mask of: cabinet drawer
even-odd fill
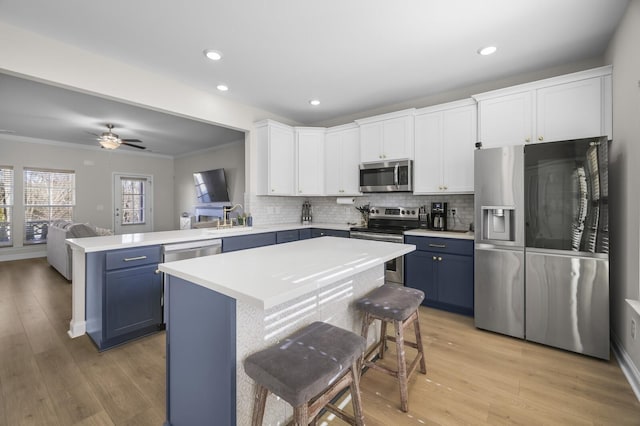
[[[311,229],[307,228],[305,229],[300,229],[299,232],[299,238],[300,240],[309,239],[311,238]]]
[[[344,231],[331,229],[313,228],[311,232],[312,239],[313,238],[325,236],[332,236],[336,237],[349,238],[349,231]]]
[[[106,270],[112,270],[156,263],[156,264],[160,262],[161,254],[161,250],[160,246],[152,246],[148,247],[143,247],[110,251],[106,253]]]
[[[276,233],[276,242],[277,244],[290,242],[299,240],[299,231],[297,230],[288,230],[286,231],[280,231]]]
[[[276,232],[271,232],[269,233],[264,233],[252,235],[245,235],[226,238],[223,239],[223,253],[271,245],[276,243]]]
[[[415,244],[417,250],[426,251],[433,251],[441,253],[452,253],[471,256],[474,249],[472,240],[463,240],[451,238],[425,237],[406,236],[404,241],[408,244]]]

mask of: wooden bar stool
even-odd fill
[[[364,425],[359,383],[360,377],[360,362],[366,346],[366,340],[354,333],[322,322],[314,322],[291,335],[279,343],[247,357],[244,362],[245,373],[256,382],[255,402],[251,425],[258,426],[262,424],[267,396],[270,391],[294,407],[293,425],[306,426],[325,408],[343,420],[353,425]],[[349,386],[355,416],[350,416],[330,402],[337,394]]]
[[[419,325],[418,308],[424,298],[424,293],[419,290],[393,284],[386,284],[372,291],[356,302],[356,306],[364,312],[362,335],[366,340],[370,324],[375,320],[381,320],[380,339],[368,350],[363,359],[363,366],[378,370],[397,378],[399,382],[401,405],[402,411],[408,412],[408,392],[407,383],[419,364],[421,373],[426,374],[426,368],[424,354]],[[372,361],[377,354],[379,359],[383,359],[387,340],[396,342],[397,356],[397,370],[393,370],[384,366],[379,365]],[[404,345],[417,349],[418,354],[407,369]],[[406,342],[404,336],[404,329],[411,323],[414,327],[416,342]],[[395,327],[395,336],[386,336],[387,325],[391,321]]]

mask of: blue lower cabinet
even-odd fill
[[[161,275],[154,273],[158,265],[149,265],[106,272],[105,302],[106,308],[105,335],[107,340],[155,326],[162,323],[162,286]]]
[[[270,232],[268,233],[264,233],[249,235],[245,235],[223,238],[223,253],[271,245],[276,244],[276,232]]]
[[[312,235],[311,229],[307,228],[303,229],[300,229],[299,232],[299,239],[302,240],[309,239],[312,237],[311,233]]]
[[[419,249],[405,256],[405,285],[425,291],[425,298],[423,305],[472,316],[474,304],[474,276],[473,253],[473,241],[448,239],[444,238],[414,237],[409,236],[405,238],[406,243],[415,244]],[[419,250],[422,248],[431,250]]]
[[[148,246],[144,247],[92,253],[86,254],[86,305],[87,333],[101,351],[142,336],[164,329],[162,314],[162,298],[163,294],[162,275],[156,271],[161,258],[161,246]]]
[[[325,236],[332,236],[336,237],[349,238],[349,231],[345,231],[332,229],[312,228],[311,233],[311,237],[313,238]]]
[[[276,243],[278,244],[290,242],[297,241],[300,239],[298,230],[287,230],[285,231],[278,231],[276,234]]]

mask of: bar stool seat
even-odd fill
[[[424,291],[393,284],[386,284],[375,289],[362,298],[356,301],[356,307],[364,312],[362,335],[366,340],[370,324],[375,320],[381,320],[380,339],[368,351],[363,358],[363,367],[367,367],[384,372],[398,379],[399,383],[401,402],[401,407],[404,412],[408,412],[408,381],[419,365],[421,374],[426,374],[426,366],[419,324],[418,308],[424,299]],[[378,364],[373,360],[377,354],[379,359],[383,359],[387,340],[396,342],[397,362],[396,370]],[[404,345],[417,349],[418,354],[407,369]],[[404,328],[413,323],[416,342],[409,342],[404,340]],[[386,331],[388,322],[394,323],[395,336],[388,336]]]
[[[321,322],[315,322],[294,333],[279,343],[249,356],[244,361],[245,372],[257,383],[256,399],[252,421],[252,425],[262,425],[267,395],[269,391],[280,397],[294,407],[294,424],[306,426],[325,407],[339,417],[355,425],[364,425],[359,384],[360,361],[366,345],[366,339],[346,330]],[[329,402],[346,387],[350,387],[355,416],[350,416]]]

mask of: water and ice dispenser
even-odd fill
[[[515,229],[515,208],[512,206],[482,206],[481,210],[482,214],[482,239],[485,240],[511,241],[515,241],[516,236]]]

